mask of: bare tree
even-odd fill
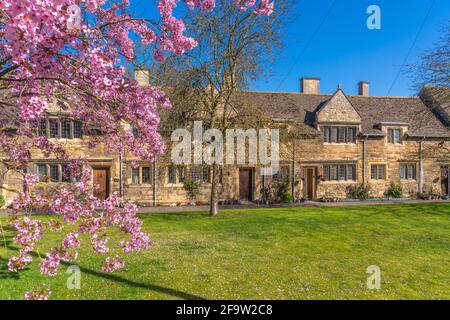
[[[267,120],[262,114],[246,103],[237,103],[235,98],[239,91],[245,89],[251,81],[270,74],[270,66],[275,59],[275,55],[281,47],[282,31],[284,26],[292,15],[293,2],[289,0],[283,0],[277,1],[275,11],[269,18],[257,16],[250,11],[241,12],[232,1],[219,0],[214,14],[188,14],[186,19],[187,23],[188,34],[192,35],[199,43],[197,48],[183,57],[171,57],[166,61],[165,68],[170,65],[171,70],[175,70],[164,84],[171,87],[171,93],[174,109],[170,118],[172,125],[187,125],[196,120],[201,120],[205,129],[215,128],[224,133],[226,129],[231,128],[261,127]],[[212,177],[210,207],[210,215],[215,216],[218,212],[218,201],[219,165],[214,163],[211,167]]]
[[[450,23],[443,29],[443,33],[440,39],[434,48],[425,52],[420,55],[420,60],[418,64],[412,65],[409,71],[412,79],[414,88],[418,91],[424,86],[443,87],[450,87]]]
[[[410,66],[408,72],[412,80],[413,88],[417,91],[424,102],[432,112],[431,114],[428,110],[415,115],[417,121],[424,127],[428,126],[430,122],[430,117],[438,117],[447,127],[450,134],[450,22],[443,28],[441,38],[432,49],[422,53],[420,57],[419,63]],[[433,141],[426,143],[421,142],[422,157],[435,160],[441,162],[448,175],[448,168],[446,165],[450,159],[450,146],[447,141]]]

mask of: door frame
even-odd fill
[[[441,168],[440,178],[441,182],[441,189],[443,185],[444,185],[442,179],[442,171],[446,169],[447,169],[447,195],[450,195],[450,165],[442,165]],[[444,190],[441,190],[442,193],[444,193]]]
[[[302,170],[303,170],[303,194],[306,199],[308,195],[308,185],[310,182],[308,178],[308,170],[313,170],[313,174],[311,183],[312,183],[312,198],[307,200],[316,200],[317,196],[317,181],[318,167],[316,166],[304,166]]]
[[[108,199],[111,193],[111,166],[107,166],[95,165],[91,167],[92,169],[92,181],[94,184],[94,171],[97,169],[106,169],[106,199]]]
[[[248,167],[240,167],[238,171],[238,178],[239,176],[238,182],[239,198],[240,200],[253,201],[254,199],[254,184],[255,186],[254,177],[255,177],[254,172],[254,168]],[[241,184],[240,173],[242,171],[249,171],[249,181],[248,185],[249,191],[248,193],[249,195],[247,199],[242,199],[240,193],[240,182]]]

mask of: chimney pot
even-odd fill
[[[360,81],[358,85],[358,94],[361,96],[369,96],[369,82],[365,81]]]
[[[308,94],[320,94],[320,78],[301,77],[300,81],[301,87],[300,89],[301,93]]]

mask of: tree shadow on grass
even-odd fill
[[[7,265],[9,258],[5,258],[0,256],[0,280],[7,279],[20,279],[20,275],[16,272],[10,272]],[[12,237],[14,229],[8,226],[3,225],[2,224],[3,234],[1,228],[0,231],[0,248],[10,249],[10,243],[12,243]],[[8,254],[7,250],[6,250],[5,254]]]
[[[104,273],[79,266],[82,273],[90,274],[91,275],[108,280],[113,281],[127,285],[132,287],[144,289],[153,291],[165,294],[182,299],[191,300],[206,300],[205,298],[181,291],[152,284],[136,282],[113,274]],[[61,264],[65,266],[69,266],[73,264],[61,261]],[[18,248],[13,246],[8,246],[9,249],[13,250],[18,251]],[[38,257],[38,254],[35,252],[30,252],[31,256]],[[0,280],[1,278],[1,270],[0,268]],[[6,271],[9,272],[7,268],[6,266]],[[3,265],[3,263],[0,264]]]
[[[9,271],[7,264],[9,260],[2,257],[0,257],[0,280],[11,279],[20,279],[20,277],[19,273]]]

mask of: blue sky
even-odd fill
[[[438,39],[442,29],[450,19],[450,0],[436,0],[426,20],[424,20],[434,0],[338,0],[319,30],[318,27],[335,0],[299,0],[295,9],[300,15],[287,26],[283,41],[285,45],[276,62],[271,68],[270,76],[250,84],[250,89],[270,91],[283,91],[294,92],[299,91],[299,77],[304,76],[321,77],[321,93],[331,93],[335,91],[339,82],[346,94],[355,94],[357,90],[357,83],[362,80],[370,82],[371,95],[411,95],[415,93],[411,87],[411,82],[407,75],[402,72],[394,83],[402,64],[424,21],[424,24],[406,63],[415,63],[419,52],[431,48]],[[381,8],[381,30],[369,30],[366,25],[367,16],[366,8],[373,3]],[[136,12],[141,13],[145,10],[154,10],[154,4],[144,0],[133,0],[132,5],[137,3]]]
[[[271,77],[253,84],[252,88],[258,90],[283,91],[298,91],[300,76],[321,77],[321,92],[328,93],[335,91],[339,82],[346,93],[354,95],[357,91],[357,83],[361,80],[370,81],[371,95],[387,95],[392,84],[416,36],[433,1],[429,0],[338,0],[322,26],[305,51],[306,45],[332,4],[334,0],[303,0],[298,3],[296,8],[301,14],[286,30],[285,47],[273,68]],[[434,42],[439,38],[441,29],[450,19],[450,0],[436,0],[412,51],[407,63],[416,62],[418,53],[432,47]],[[366,25],[367,16],[366,9],[371,4],[377,4],[381,10],[381,30],[369,30]],[[401,73],[388,95],[410,95],[415,93],[411,89],[411,82],[407,75]]]

